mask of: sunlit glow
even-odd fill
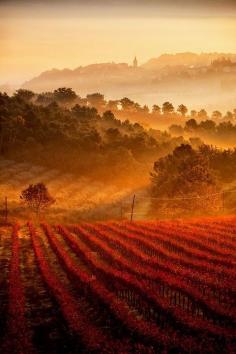
[[[236,52],[236,22],[235,17],[216,17],[191,16],[170,15],[160,16],[157,11],[153,16],[142,16],[141,12],[132,17],[129,13],[123,16],[114,16],[98,8],[97,15],[95,10],[90,14],[77,10],[73,15],[73,11],[68,13],[65,6],[65,15],[62,10],[54,14],[51,8],[48,13],[39,8],[25,8],[25,12],[20,8],[13,6],[7,9],[1,19],[0,44],[0,82],[16,82],[23,81],[43,71],[54,67],[59,68],[67,67],[72,68],[91,63],[102,62],[131,62],[134,55],[138,56],[140,61],[144,62],[152,57],[156,57],[162,53],[189,51],[196,52]]]

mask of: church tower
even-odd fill
[[[136,57],[136,55],[133,61],[133,67],[136,68],[138,67],[138,61]]]

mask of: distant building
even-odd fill
[[[138,61],[136,57],[136,55],[133,61],[133,67],[136,68],[138,67]]]

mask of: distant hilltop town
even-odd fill
[[[84,66],[80,66],[74,69],[54,69],[43,72],[38,76],[24,83],[21,87],[36,92],[45,92],[53,90],[59,87],[68,87],[73,89],[80,95],[85,95],[89,93],[100,92],[104,94],[110,99],[114,99],[125,96],[145,104],[151,105],[159,101],[171,100],[178,105],[182,101],[196,106],[203,103],[209,110],[219,104],[218,109],[230,108],[235,103],[236,87],[236,54],[218,53],[203,53],[199,54],[191,53],[179,53],[177,54],[163,54],[157,58],[153,58],[142,64],[139,63],[139,59],[136,55],[131,59],[130,64],[126,63],[97,63]],[[0,91],[10,92],[10,87],[2,86]]]

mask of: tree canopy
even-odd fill
[[[38,215],[40,214],[40,212],[46,209],[54,203],[55,203],[55,199],[50,195],[46,186],[42,183],[40,183],[33,185],[28,185],[30,186],[21,192],[20,198],[23,202],[27,204],[30,209]]]
[[[154,169],[151,175],[153,186],[153,191],[154,195],[171,197],[175,196],[194,195],[198,195],[204,193],[205,188],[209,186],[215,186],[215,180],[213,172],[210,170],[207,156],[205,156],[199,151],[194,150],[189,144],[182,144],[173,151],[174,152],[160,159],[154,163]]]

